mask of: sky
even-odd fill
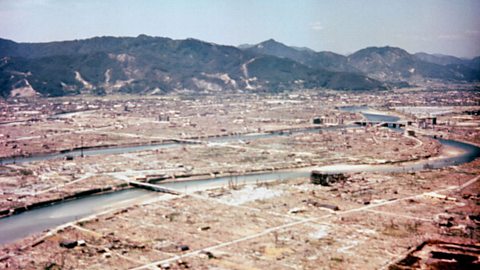
[[[369,46],[391,46],[400,47],[412,53],[418,52],[437,53],[469,58],[480,55],[480,0],[0,0],[0,37],[20,42],[42,42],[81,39],[97,36],[136,36],[142,34],[180,39],[193,38],[225,45],[255,44],[271,38],[288,45],[306,47],[319,51],[331,51],[343,54],[349,54]]]

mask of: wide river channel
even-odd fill
[[[127,205],[131,202],[141,200],[155,199],[159,194],[155,192],[135,188],[103,194],[93,195],[38,208],[0,219],[0,244],[6,244],[30,235],[113,208],[119,205]],[[466,163],[472,161],[480,156],[480,148],[470,144],[450,140],[438,139],[442,145],[452,147],[459,151],[455,157],[438,157],[416,162],[408,162],[396,164],[364,165],[327,166],[322,170],[333,172],[358,172],[362,171],[377,172],[397,172],[416,171],[433,168],[439,168]],[[158,183],[159,186],[184,192],[190,192],[225,186],[230,182],[243,184],[308,177],[313,168],[304,168],[292,170],[277,171],[244,175],[235,175],[196,180],[181,181],[165,183]],[[173,143],[169,144],[147,145],[84,150],[84,155],[116,154],[170,147],[177,147],[182,143]],[[376,122],[380,121],[391,122],[399,121],[398,117],[371,112],[368,107],[352,107],[340,108],[345,111],[361,112],[367,120]],[[80,149],[66,153],[42,155],[21,158],[1,160],[4,164],[13,163],[24,163],[65,157],[66,155],[77,156],[81,154]],[[291,133],[276,132],[272,133],[247,135],[238,135],[226,137],[210,138],[207,142],[220,142],[240,140],[245,141],[264,137],[285,136]],[[292,133],[318,132],[318,127],[293,131]],[[327,128],[332,129],[339,127]]]

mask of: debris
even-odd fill
[[[79,244],[78,243],[77,241],[71,241],[66,240],[62,241],[58,244],[62,247],[70,249],[75,247]]]
[[[188,263],[182,260],[178,260],[177,263],[177,265],[183,268],[189,268],[189,267]]]
[[[189,246],[187,245],[179,245],[178,244],[177,249],[181,251],[185,251],[189,250]]]
[[[329,186],[334,183],[346,180],[346,176],[344,174],[340,173],[325,173],[317,171],[313,171],[312,170],[310,179],[312,183],[316,185]]]
[[[479,269],[480,264],[478,259],[478,255],[480,250],[478,246],[458,243],[447,242],[436,240],[429,240],[422,243],[411,251],[406,257],[389,266],[389,269]]]
[[[198,230],[201,231],[205,231],[210,229],[212,227],[208,226],[201,226],[203,227],[199,227]]]
[[[171,265],[169,263],[166,263],[159,265],[160,268],[166,270],[167,270],[171,269]]]
[[[201,250],[200,255],[207,257],[209,259],[217,258],[213,255],[213,253],[209,251],[202,251]]]
[[[292,214],[303,213],[307,211],[303,208],[295,207],[297,208],[293,208],[288,211],[288,212]]]
[[[310,199],[307,200],[303,200],[303,202],[308,203],[306,204],[311,205],[317,207],[329,209],[335,211],[341,210],[340,209],[338,206],[334,205],[326,204],[317,202]]]
[[[474,223],[479,224],[480,224],[480,215],[468,215],[468,219],[472,220]]]
[[[442,200],[451,201],[457,201],[457,198],[451,197],[449,197],[445,195],[436,193],[437,192],[430,192],[425,194],[425,196],[427,196],[429,198]]]

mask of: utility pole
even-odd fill
[[[81,157],[83,158],[84,157],[83,146],[83,136],[81,136]]]

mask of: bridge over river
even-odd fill
[[[386,121],[370,121],[367,120],[363,121],[355,121],[354,124],[362,126],[377,126],[393,128],[401,128],[411,124],[411,122],[407,121],[396,121],[392,122]]]
[[[233,175],[196,180],[176,181],[154,184],[125,179],[129,184],[138,188],[129,189],[79,198],[26,211],[0,219],[0,245],[14,241],[32,234],[80,219],[123,205],[128,205],[135,201],[142,199],[154,199],[159,196],[149,190],[170,193],[192,192],[225,186],[233,180],[243,183],[255,183],[309,177],[311,170],[315,169],[330,170],[343,173],[364,171],[390,173],[395,172],[420,171],[426,169],[427,164],[429,169],[442,168],[453,165],[457,165],[468,162],[480,157],[480,148],[474,145],[451,140],[438,139],[441,144],[453,147],[460,150],[457,155],[440,158],[427,159],[420,162],[408,162],[404,164],[389,164],[368,166],[360,164],[337,170],[333,169],[337,164],[331,164],[332,168],[320,168],[316,167],[281,171],[277,171],[243,175]],[[136,151],[152,150],[160,148],[180,146],[184,143],[197,143],[197,141],[183,141],[157,145],[153,144],[125,147],[118,147],[102,149],[92,149],[84,152],[89,155],[102,154],[112,155]],[[364,121],[359,121],[355,124],[365,125],[369,124],[376,125],[384,125],[399,128],[409,123],[399,121],[398,117],[375,114],[361,113],[368,119]],[[275,133],[248,135],[240,135],[228,137],[221,137],[205,141],[252,140],[259,138],[278,136],[286,136],[285,132],[273,132]],[[17,158],[16,162],[31,162],[64,157],[59,154]],[[295,131],[298,132],[318,132],[318,128],[314,127]],[[4,160],[4,163],[13,163],[13,160]],[[81,155],[78,151],[69,154]],[[335,128],[343,128],[346,126],[339,126]]]

